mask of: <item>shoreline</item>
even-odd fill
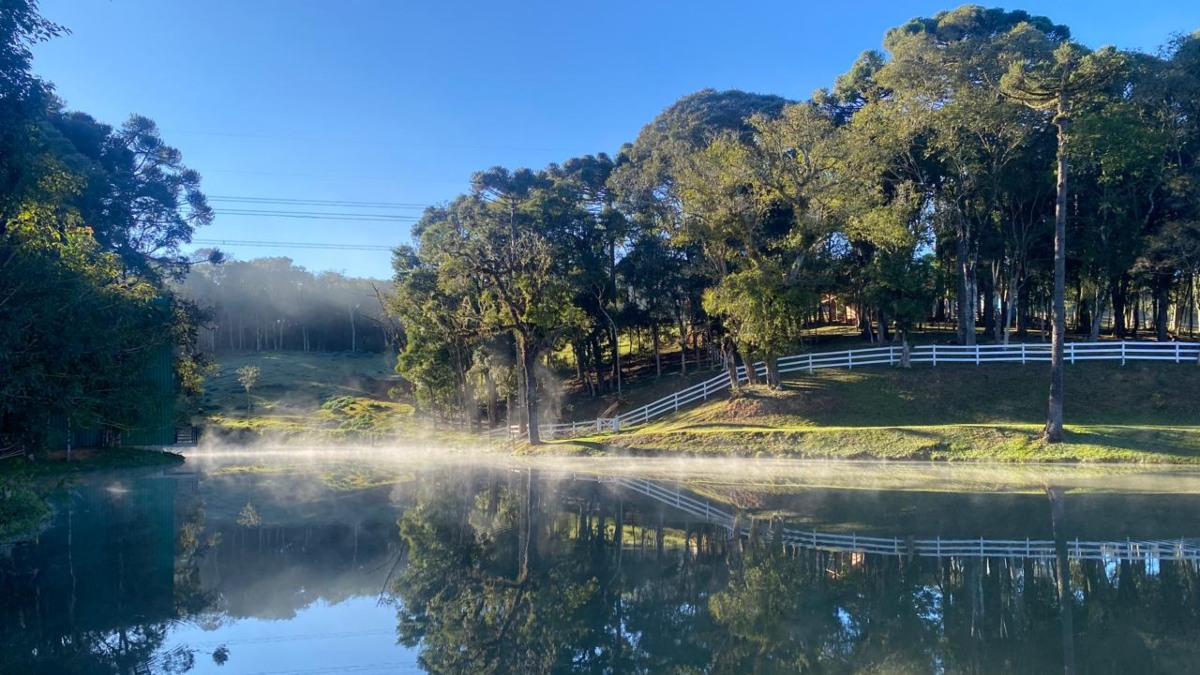
[[[186,461],[183,455],[163,450],[124,448],[106,449],[82,449],[75,452],[72,461],[67,462],[60,451],[38,461],[15,458],[0,463],[0,546],[7,546],[35,537],[52,519],[55,512],[54,499],[82,476],[107,471],[120,471],[182,465]]]

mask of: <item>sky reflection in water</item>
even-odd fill
[[[1173,560],[1200,534],[1200,479],[1196,472],[948,467],[753,462],[735,477],[726,463],[574,461],[548,465],[455,463],[426,469],[365,456],[300,460],[295,456],[214,456],[192,458],[180,471],[91,481],[74,489],[48,531],[0,557],[0,673],[161,673],[622,672],[791,672],[814,668],[829,672],[1060,672],[1073,651],[1078,672],[1185,671],[1200,653],[1200,573],[1195,562]],[[922,543],[974,538],[992,542],[1048,541],[1047,555],[938,555]],[[1075,541],[1155,540],[1157,548],[1081,560],[1070,546]],[[1063,635],[1054,540],[1065,542],[1072,631]],[[860,536],[895,541],[892,554],[862,553]],[[1059,522],[1053,523],[1046,487],[1065,490]],[[822,551],[796,542],[796,532],[820,533]],[[735,514],[736,522],[704,517],[705,508]],[[750,537],[729,537],[732,525]]]

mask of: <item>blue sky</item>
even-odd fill
[[[36,49],[35,71],[55,84],[69,106],[116,125],[134,111],[157,120],[165,136],[204,177],[203,190],[211,196],[368,202],[411,205],[376,211],[416,218],[420,205],[444,202],[467,188],[470,173],[495,165],[539,167],[577,155],[615,151],[661,110],[681,96],[703,88],[733,88],[803,99],[845,71],[862,50],[878,47],[887,28],[957,5],[937,2],[667,2],[409,2],[378,0],[42,0],[42,13],[73,33]],[[1017,6],[1070,26],[1076,39],[1088,44],[1154,50],[1174,33],[1200,30],[1200,1],[1145,0],[1132,9],[1126,0],[1038,0]],[[409,223],[314,220],[220,214],[245,205],[214,201],[218,221],[196,235],[207,240],[293,242],[389,247],[409,241]],[[282,254],[313,270],[338,270],[354,276],[390,276],[388,252],[229,245],[221,247],[241,259]],[[269,205],[268,210],[362,212],[368,209]]]

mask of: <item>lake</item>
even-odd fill
[[[1140,673],[1196,671],[1200,662],[1200,473],[1195,470],[1077,467],[605,459],[545,461],[454,457],[433,464],[418,452],[265,452],[195,454],[181,467],[91,477],[62,495],[53,523],[37,539],[0,550],[0,673],[198,673],[294,675],[325,673]]]

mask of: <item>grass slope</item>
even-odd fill
[[[221,355],[217,361],[217,372],[207,380],[200,411],[209,429],[226,438],[248,440],[264,436],[317,436],[328,439],[400,432],[413,425],[412,405],[391,401],[388,391],[399,385],[391,358],[383,354],[315,353],[272,353]],[[236,370],[247,365],[259,367],[260,375],[249,396],[252,405],[248,410],[246,392],[238,382]]]
[[[1044,365],[981,366],[963,365],[898,369],[825,370],[787,382],[781,391],[752,388],[731,398],[712,401],[627,432],[550,444],[553,451],[621,451],[832,458],[1034,461],[1200,462],[1200,371],[1194,365],[1093,363],[1068,366],[1066,378],[1068,437],[1065,444],[1047,445],[1038,439],[1045,412],[1048,376]]]

